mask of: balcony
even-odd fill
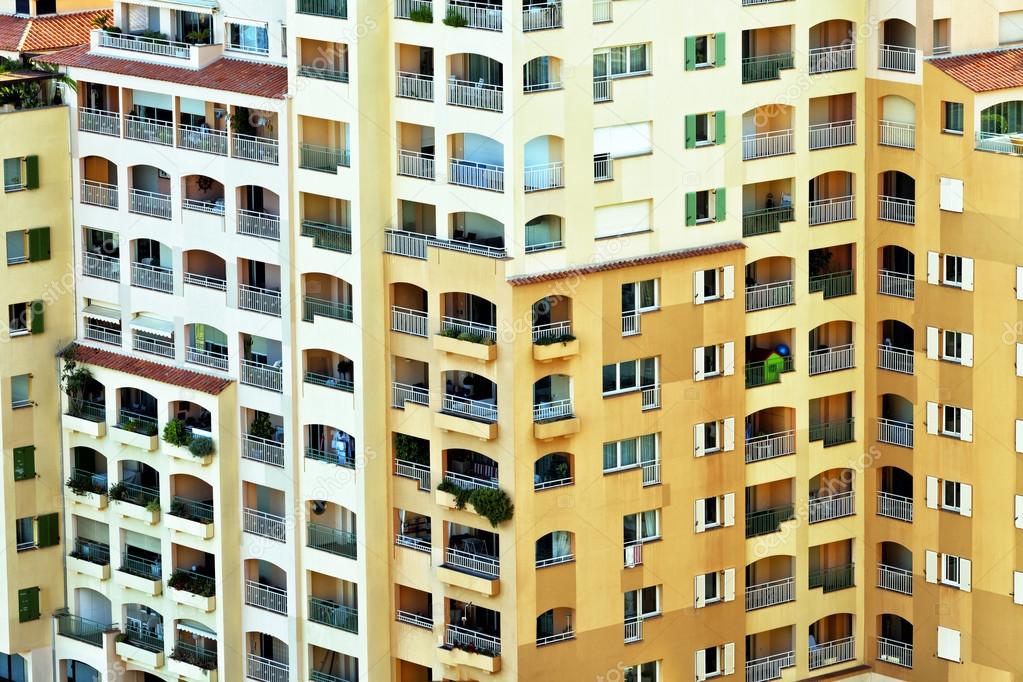
[[[435,159],[433,154],[411,150],[399,149],[397,163],[397,173],[401,176],[423,179],[431,181],[435,179]]]
[[[813,423],[809,427],[809,440],[813,442],[822,441],[825,447],[854,442],[854,418],[850,418]]]
[[[395,5],[395,18],[412,20],[420,22],[429,23],[433,23],[433,5],[432,0],[396,0]]]
[[[501,666],[501,641],[499,637],[468,628],[449,624],[445,628],[444,646],[439,650],[438,657],[443,664],[456,667],[466,666],[492,673],[500,672]]]
[[[173,293],[173,271],[169,268],[137,262],[131,264],[132,285],[141,288],[167,293]]]
[[[742,60],[742,83],[747,84],[779,79],[781,70],[794,68],[794,56],[791,52],[758,56],[744,56]]]
[[[286,528],[287,521],[285,517],[246,507],[243,511],[243,521],[242,528],[244,532],[273,540],[282,543],[286,542],[287,533]]]
[[[395,381],[392,384],[392,407],[400,409],[404,409],[406,403],[411,403],[425,406],[429,406],[429,389],[424,387],[406,384]]]
[[[562,4],[560,0],[553,1],[549,0],[534,0],[530,2],[524,2],[522,13],[522,31],[527,32],[559,28],[563,28]]]
[[[812,524],[852,515],[855,513],[855,500],[854,491],[849,490],[819,497],[811,497],[808,506],[808,522]]]
[[[794,221],[794,209],[791,205],[755,209],[743,212],[743,236],[748,237],[781,232],[781,223]]]
[[[494,31],[503,31],[503,11],[500,0],[496,3],[482,2],[473,2],[466,0],[449,0],[447,6],[448,16],[458,17],[458,23],[449,23],[449,25],[459,25],[475,29]],[[448,23],[447,16],[444,23]]]
[[[840,271],[813,275],[809,278],[808,292],[813,293],[822,292],[825,300],[832,298],[855,294],[855,279],[853,270]]]
[[[330,146],[305,143],[301,143],[299,150],[299,164],[300,168],[326,173],[337,174],[339,167],[350,167],[350,157],[349,150]]]
[[[330,600],[310,596],[308,604],[308,617],[309,621],[358,635],[358,612],[355,608]]]
[[[56,617],[57,621],[57,634],[99,648],[103,647],[104,634],[117,630],[116,624],[102,623],[67,613],[58,613]]]
[[[239,284],[238,297],[238,308],[276,317],[281,317],[281,291],[245,284]]]
[[[915,149],[915,124],[884,120],[880,120],[879,138],[878,142],[882,145],[906,149]]]
[[[430,102],[434,101],[434,80],[433,75],[414,72],[399,71],[397,74],[396,87],[396,96],[404,98]]]
[[[166,120],[152,119],[130,115],[125,118],[125,139],[140,141],[165,146],[172,146],[174,142],[174,124]]]
[[[849,343],[831,347],[815,349],[809,353],[809,367],[808,372],[811,376],[853,368],[855,364],[855,350],[853,344]]]
[[[80,203],[114,209],[118,209],[119,205],[117,185],[88,179],[82,177],[80,187]]]
[[[73,548],[68,557],[68,566],[77,573],[88,575],[100,580],[107,580],[110,576],[110,545],[81,538],[75,538]],[[103,489],[106,490],[105,483]]]
[[[878,648],[877,655],[878,660],[906,668],[912,669],[913,665],[913,644],[878,636],[877,641]]]
[[[881,417],[878,420],[878,434],[877,439],[879,442],[907,448],[913,448],[913,424],[887,418]]]
[[[765,360],[746,363],[745,369],[745,388],[751,388],[779,383],[783,373],[794,371],[794,361],[791,355],[783,357],[775,354]]]
[[[348,19],[348,13],[347,0],[297,0],[296,7],[296,12],[300,14],[341,19]]]
[[[778,580],[752,585],[747,585],[745,592],[745,610],[750,611],[788,602],[795,601],[795,577],[789,577]]]
[[[856,69],[856,60],[855,43],[851,43],[819,47],[814,47],[809,50],[809,72],[814,75],[852,69]]]
[[[877,494],[877,515],[885,517],[912,523],[913,519],[913,498],[881,490]]]
[[[351,304],[343,302],[318,298],[306,295],[303,300],[303,320],[312,322],[316,316],[320,316],[341,321],[349,322],[353,322],[353,310]]]
[[[783,522],[795,519],[795,510],[793,504],[788,504],[765,509],[746,512],[746,537],[750,538],[777,532]]]
[[[129,211],[133,213],[168,220],[172,219],[172,204],[171,195],[163,193],[131,188],[129,192]]]
[[[418,489],[422,491],[429,491],[431,488],[431,473],[428,465],[396,458],[394,461],[394,474],[397,476],[414,480],[418,482]]]
[[[498,421],[498,410],[495,402],[484,400],[475,400],[455,395],[444,394],[442,405],[442,412],[472,420],[493,424]]]
[[[854,567],[853,563],[849,563],[811,571],[808,576],[808,589],[822,588],[824,593],[828,593],[852,587],[854,586]]]
[[[355,533],[308,521],[306,546],[322,551],[354,560],[357,556],[357,546]]]
[[[879,220],[899,223],[911,225],[915,224],[915,199],[895,196],[885,196],[879,196]]]
[[[913,592],[913,575],[911,570],[879,563],[878,565],[877,588],[912,596]]]
[[[232,137],[232,156],[236,158],[274,165],[279,165],[279,145],[278,140],[254,135],[234,133]]]
[[[449,161],[449,173],[448,180],[449,184],[498,192],[504,192],[504,167],[496,165],[452,157]]]
[[[246,359],[242,359],[240,367],[241,371],[240,382],[245,385],[255,386],[280,393],[283,388],[283,376],[281,367]]]
[[[246,658],[246,678],[258,682],[290,682],[290,668],[286,662],[280,662],[260,656],[250,652]],[[320,682],[311,675],[310,680],[314,682]]]
[[[878,274],[878,293],[881,294],[911,300],[915,299],[915,282],[913,274],[888,270],[880,270]]]
[[[891,45],[883,44],[880,46],[879,63],[879,68],[883,70],[887,70],[905,73],[915,73],[916,59],[916,49],[899,45]]]
[[[288,614],[287,602],[288,594],[285,589],[272,585],[266,584],[250,579],[246,579],[244,585],[244,604],[285,616]]]
[[[745,668],[747,682],[767,682],[771,680],[781,679],[783,669],[795,666],[795,651],[789,651],[746,661]],[[752,4],[758,0],[743,0],[743,5]],[[759,0],[759,2],[771,2],[779,0]]]
[[[560,188],[564,188],[564,169],[561,160],[549,163],[528,166],[524,168],[524,188],[527,193]]]
[[[149,37],[141,35],[135,35],[99,30],[97,34],[98,47],[101,47],[127,51],[156,56],[187,60],[191,60],[191,51],[195,47],[187,43]]]
[[[282,443],[272,440],[244,433],[242,437],[242,457],[249,460],[263,463],[283,468],[285,464],[284,455],[284,447]]]
[[[162,621],[159,628],[153,630],[139,619],[129,618],[122,632],[124,636],[122,641],[117,642],[115,648],[117,655],[139,664],[153,668],[163,667],[164,662],[164,638],[157,632],[162,632]]]
[[[855,201],[852,193],[842,196],[812,200],[809,204],[809,225],[813,226],[851,220],[855,218]]]
[[[808,667],[812,670],[849,661],[855,659],[855,637],[850,637],[834,640],[830,642],[812,645],[808,652],[809,656]]]
[[[451,105],[480,110],[499,112],[503,112],[503,85],[482,83],[482,79],[477,82],[459,80],[452,76],[448,82],[448,92],[447,103]]]
[[[425,311],[411,309],[398,306],[392,306],[391,313],[391,330],[425,338],[429,336],[428,329],[428,317]]]
[[[106,255],[99,253],[86,252],[83,252],[82,275],[114,282],[120,282],[120,261],[119,257]]]
[[[228,153],[228,134],[226,130],[218,130],[204,125],[200,126],[178,124],[178,147],[184,149],[226,157]]]
[[[910,375],[914,374],[914,350],[907,348],[902,348],[889,344],[883,343],[878,345],[878,368],[899,373]]]
[[[78,125],[80,131],[89,132],[117,137],[121,136],[121,118],[119,112],[85,107],[79,107]]]
[[[237,209],[237,233],[276,241],[280,241],[280,216],[268,213],[243,209]]]
[[[855,144],[856,124],[854,120],[838,121],[809,125],[809,147],[811,151]]]
[[[743,160],[751,160],[788,154],[793,153],[793,133],[791,129],[781,130],[752,134],[743,136]]]
[[[745,290],[745,312],[752,312],[790,305],[794,304],[794,284],[792,280],[785,280],[776,282],[747,286]]]
[[[478,553],[449,547],[445,549],[444,560],[444,565],[473,574],[481,575],[493,580],[499,579],[500,573],[500,563],[499,558],[488,554]]]
[[[795,430],[789,430],[750,436],[746,438],[745,447],[745,462],[749,464],[795,453]]]

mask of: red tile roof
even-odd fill
[[[88,44],[63,50],[43,57],[39,61],[69,67],[87,69],[217,90],[235,92],[255,96],[281,99],[288,91],[288,68],[231,58],[222,58],[198,70],[168,66],[140,61],[90,54]]]
[[[532,284],[601,272],[677,260],[692,258],[737,250],[746,249],[745,245],[741,242],[726,242],[711,245],[650,254],[617,260],[544,272],[535,274],[510,277],[507,282],[514,286]]]
[[[83,364],[93,365],[116,371],[213,395],[218,395],[234,382],[231,380],[137,358],[110,351],[73,343],[76,361]]]
[[[928,59],[928,62],[954,79],[975,92],[983,92],[1023,87],[1023,47],[978,53]]]
[[[16,52],[39,52],[69,47],[88,43],[94,20],[102,15],[112,17],[112,10],[98,10],[32,18],[7,15],[0,15],[0,50]]]

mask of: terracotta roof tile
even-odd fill
[[[222,58],[198,70],[168,66],[140,61],[90,54],[88,44],[64,50],[39,58],[39,61],[67,67],[81,68],[217,90],[235,92],[255,96],[281,99],[289,90],[287,67],[264,64],[231,58]]]
[[[928,62],[954,79],[975,92],[983,92],[1023,87],[1023,48],[1012,48],[978,53],[928,59]]]
[[[62,48],[89,43],[90,34],[94,27],[93,22],[96,18],[104,15],[112,18],[112,10],[80,12],[31,19],[28,32],[24,37],[21,50],[32,52]]]
[[[692,258],[731,251],[745,249],[745,245],[741,242],[725,242],[706,246],[656,253],[618,260],[573,267],[534,274],[510,277],[507,282],[514,286],[532,284],[564,278],[663,262]]]
[[[213,395],[218,395],[234,382],[231,380],[137,358],[106,350],[74,343],[75,360],[83,364],[93,365],[116,371]]]
[[[0,50],[12,52],[19,51],[22,40],[27,30],[29,23],[28,19],[11,15],[0,15]]]

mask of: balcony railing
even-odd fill
[[[572,334],[572,325],[571,321],[560,321],[546,324],[534,325],[532,329],[532,339],[534,343],[549,339],[555,340],[563,338]]]
[[[749,160],[793,153],[793,133],[791,129],[752,134],[743,136],[743,160]]]
[[[822,349],[814,350],[809,353],[809,376],[848,369],[855,366],[855,349],[852,343]]]
[[[571,418],[573,415],[572,399],[563,399],[533,405],[533,418],[534,422],[540,423],[557,420]]]
[[[433,4],[431,0],[395,0],[395,18],[404,19],[411,19],[414,12],[424,13],[428,11],[432,14],[433,10]]]
[[[249,360],[243,359],[241,363],[241,371],[240,382],[245,385],[255,386],[278,392],[282,392],[283,383],[282,368]]]
[[[752,388],[766,385],[775,384],[781,381],[781,374],[788,372],[794,371],[794,358],[790,355],[782,358],[782,362],[780,366],[775,366],[775,364],[762,361],[747,363],[745,367],[745,384],[746,388]]]
[[[358,612],[355,608],[329,600],[314,597],[310,597],[308,605],[309,610],[308,617],[310,621],[352,633],[358,634]]]
[[[912,300],[915,296],[915,286],[914,275],[900,272],[881,270],[879,272],[878,293],[885,295],[897,297]]]
[[[307,546],[340,556],[352,559],[357,559],[357,546],[355,533],[308,521],[307,528]]]
[[[425,538],[416,536],[406,535],[400,533],[395,535],[395,544],[399,546],[406,547],[420,552],[431,553],[431,540],[429,537]]]
[[[227,371],[229,364],[229,358],[227,354],[196,347],[187,347],[185,358],[187,362],[204,366],[223,371]]]
[[[789,504],[756,511],[746,512],[746,537],[749,538],[776,532],[780,529],[781,523],[795,518],[795,512],[794,505]]]
[[[749,83],[761,82],[780,78],[780,70],[794,68],[794,56],[792,52],[752,57],[744,57],[742,61],[742,83]]]
[[[879,219],[885,221],[906,224],[915,224],[915,200],[906,198],[891,196],[879,196]]]
[[[385,252],[422,260],[426,260],[427,240],[427,235],[399,230],[386,230],[385,235]]]
[[[879,442],[895,445],[908,448],[913,448],[913,424],[891,419],[883,418],[878,418],[878,434],[877,438]]]
[[[137,262],[132,262],[131,267],[131,284],[138,287],[166,293],[173,293],[173,271],[169,268]]]
[[[910,375],[914,374],[914,350],[901,348],[885,344],[879,344],[878,349],[878,368]]]
[[[168,358],[173,358],[175,353],[174,341],[163,338],[143,333],[136,330],[132,336],[132,348],[137,351],[153,354]]]
[[[658,385],[649,385],[640,387],[641,397],[641,408],[643,411],[659,409],[661,405],[661,391],[659,383]]]
[[[882,491],[878,491],[877,498],[877,515],[912,523],[913,519],[913,498]]]
[[[396,408],[403,409],[406,403],[410,402],[416,404],[427,406],[429,405],[429,389],[424,387],[414,386],[398,382],[393,382],[392,387],[392,406]]]
[[[82,178],[80,188],[80,198],[82,203],[92,205],[115,209],[119,207],[118,196],[118,189],[117,185],[99,182]]]
[[[448,316],[443,316],[441,327],[442,332],[447,331],[452,331],[462,334],[462,333],[480,337],[495,343],[497,342],[497,330],[496,326],[484,323],[476,322]]]
[[[855,43],[831,46],[811,48],[809,52],[809,70],[811,74],[819,74],[856,68],[855,51]]]
[[[911,570],[879,563],[878,567],[877,586],[882,589],[896,592],[907,595],[913,595],[913,575]]]
[[[492,655],[501,655],[501,642],[500,638],[467,628],[448,624],[445,630],[445,644],[452,647],[469,648],[478,651],[485,651]]]
[[[794,454],[795,450],[795,430],[787,430],[773,433],[752,436],[746,439],[745,446],[745,463],[751,463],[767,460],[782,456]]]
[[[916,48],[883,44],[880,46],[879,65],[880,69],[888,70],[906,73],[915,73],[916,61]]]
[[[445,551],[444,564],[495,579],[500,576],[500,565],[499,558],[494,556],[471,553],[449,547]]]
[[[429,491],[431,486],[431,474],[429,466],[405,460],[395,459],[394,464],[394,474],[397,476],[412,479],[418,481],[420,490]]]
[[[638,616],[626,617],[624,621],[624,643],[629,643],[643,640],[643,618]]]
[[[575,633],[572,629],[568,629],[559,633],[550,634],[537,637],[535,645],[539,647],[567,640],[574,639]]]
[[[524,5],[522,13],[522,31],[526,32],[563,27],[562,2],[558,1],[541,4]]]
[[[789,577],[778,580],[747,586],[745,592],[745,611],[750,611],[792,601],[795,599],[795,577]]]
[[[613,18],[612,5],[612,0],[593,0],[592,15],[592,23],[595,24],[611,22]]]
[[[448,80],[448,96],[447,103],[451,105],[495,112],[503,112],[503,86],[501,85],[459,80],[453,77]]]
[[[453,158],[449,160],[449,183],[455,185],[500,192],[504,192],[504,167],[500,166],[461,159]]]
[[[822,497],[810,498],[808,508],[808,523],[816,523],[852,515],[855,513],[855,496],[852,490]]]
[[[794,206],[781,206],[769,208],[757,209],[743,213],[743,237],[749,237],[780,232],[782,222],[788,222],[794,220]]]
[[[745,312],[752,312],[767,309],[790,305],[794,303],[794,284],[792,280],[749,286],[745,290]]]
[[[399,71],[397,74],[396,95],[400,97],[424,101],[434,101],[434,80],[432,75]]]
[[[246,660],[246,677],[257,682],[290,682],[290,670],[288,664],[261,657],[252,653],[248,653]]]
[[[122,345],[122,334],[120,329],[98,325],[86,320],[84,327],[84,333],[86,338],[92,340],[117,346]]]
[[[129,191],[129,208],[130,212],[153,217],[170,220],[172,216],[172,204],[171,195],[132,188]]]
[[[811,125],[809,129],[809,149],[814,150],[855,144],[856,125],[854,120],[842,121]]]
[[[594,181],[597,182],[609,181],[613,179],[613,159],[609,153],[594,154]]]
[[[911,669],[913,666],[913,644],[889,639],[879,636],[877,639],[878,650],[877,655],[878,660]]]
[[[287,521],[284,517],[249,508],[243,508],[243,531],[280,542],[286,542],[287,533],[286,528]]]
[[[279,291],[239,283],[239,308],[277,317],[281,317],[281,292]]]
[[[884,120],[880,120],[880,125],[879,144],[887,146],[897,147],[907,149],[915,149],[915,124]]]
[[[243,209],[237,209],[237,230],[239,234],[253,236],[278,241],[280,240],[280,216],[262,212]]]
[[[747,661],[745,666],[746,676],[746,682],[768,682],[782,678],[782,669],[795,666],[795,651],[789,651]],[[752,0],[744,0],[742,4],[746,4]]]
[[[524,183],[525,193],[560,188],[564,187],[563,162],[558,161],[550,163],[524,167]]]
[[[232,157],[248,160],[275,165],[279,164],[279,146],[278,141],[274,139],[236,133],[232,135]]]
[[[215,201],[200,200],[188,198],[182,198],[182,209],[224,217],[225,213],[225,208],[222,199]]]
[[[495,403],[469,399],[459,396],[445,394],[443,398],[442,411],[459,416],[495,424],[498,418],[498,409]]]
[[[811,423],[809,427],[809,438],[810,442],[822,441],[825,447],[853,442],[854,438],[854,418],[850,418],[817,423]]]
[[[83,275],[115,282],[120,281],[120,258],[87,252],[87,251],[83,253]]]
[[[854,564],[850,563],[822,569],[810,572],[808,576],[808,585],[809,589],[822,588],[825,593],[836,591],[854,586]]]
[[[121,130],[121,118],[119,113],[97,109],[87,108],[79,108],[79,130],[112,136],[119,137]]]
[[[129,617],[123,630],[127,643],[133,646],[145,649],[149,651],[162,653],[164,650],[164,641],[161,630],[152,631],[148,626],[144,626],[141,621],[133,619]]]
[[[398,175],[429,180],[435,180],[435,159],[433,154],[428,154],[406,149],[399,149],[397,163],[398,166],[397,171]]]
[[[129,115],[125,120],[125,139],[141,141],[171,147],[174,143],[174,128],[173,123],[157,119],[151,119]]]
[[[70,614],[65,613],[57,615],[57,630],[59,635],[89,644],[96,647],[103,647],[103,634],[116,629],[116,625],[102,623]]]
[[[178,131],[178,146],[182,148],[220,156],[228,156],[228,135],[226,131],[205,127],[179,124]]]
[[[641,463],[642,475],[642,483],[643,487],[661,484],[661,460],[655,460],[645,461]]]
[[[428,615],[423,615],[416,613],[397,609],[395,615],[396,621],[404,623],[428,630],[433,630],[433,618]]]
[[[641,333],[641,313],[638,311],[623,312],[621,317],[622,327],[622,337],[637,335]]]
[[[162,567],[160,558],[155,559],[145,558],[134,556],[126,553],[122,558],[119,571],[150,580],[159,580],[162,576]]]
[[[106,419],[106,409],[101,397],[101,402],[96,402],[85,400],[81,400],[76,416],[95,422],[104,422]]]
[[[305,296],[303,300],[303,319],[307,321],[314,321],[315,316],[320,316],[342,321],[349,322],[353,322],[353,309],[352,304],[336,301],[322,299],[309,296]]]
[[[248,578],[245,582],[245,604],[283,615],[287,615],[287,590],[269,585],[262,584]]]
[[[462,17],[466,22],[466,27],[484,30],[497,31],[503,31],[503,11],[500,5],[470,2],[465,0],[448,0],[448,10],[453,11]]]
[[[310,384],[350,393],[354,393],[354,382],[348,379],[340,378],[311,371],[306,371],[304,375],[304,382]]]
[[[227,284],[226,280],[218,277],[189,272],[185,272],[183,276],[183,283],[189,285],[197,286],[215,290],[225,292],[227,288]]]
[[[1018,156],[1023,154],[1023,142],[1021,138],[1023,135],[1015,132],[1007,134],[983,132],[977,132],[975,138],[975,149],[983,151],[1013,155]]]
[[[852,636],[845,638],[825,643],[818,644],[809,650],[809,669],[811,670],[852,660],[855,658],[855,640]]]
[[[305,458],[311,460],[323,462],[351,469],[355,469],[355,462],[354,453],[346,452],[336,448],[329,451],[311,447],[305,447]]]
[[[848,295],[855,293],[854,271],[849,270],[810,276],[808,290],[811,293],[823,292],[823,299],[828,299]]]
[[[326,67],[300,64],[297,68],[297,73],[299,76],[324,80],[340,83],[349,83],[349,74],[346,69],[339,67]]]
[[[593,81],[593,101],[596,103],[610,101],[612,98],[612,88],[610,80],[607,76],[594,76]],[[609,9],[611,5],[611,0],[606,0]]]
[[[192,46],[186,43],[148,37],[144,36],[100,31],[98,35],[98,43],[100,47],[125,50],[159,56],[183,59],[189,59]]]
[[[809,225],[813,226],[855,219],[855,201],[853,195],[836,197],[809,201]]]
[[[204,523],[213,523],[215,511],[212,504],[198,501],[176,495],[172,499],[172,506],[171,513],[176,516]]]
[[[296,11],[300,14],[307,14],[317,16],[344,19],[348,19],[348,11],[347,0],[297,0]]]
[[[392,306],[391,315],[391,330],[421,337],[428,337],[428,317],[425,311],[410,309],[399,306]]]
[[[250,434],[243,434],[242,439],[242,457],[251,460],[283,468],[285,464],[284,457],[284,447],[282,443]]]
[[[351,239],[351,231],[350,227],[311,220],[303,220],[301,228],[302,236],[313,238],[313,247],[349,254],[352,252]]]
[[[339,167],[348,167],[350,163],[349,150],[326,146],[301,143],[299,150],[299,164],[301,168],[317,171],[336,174]]]

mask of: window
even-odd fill
[[[952,586],[960,587],[961,574],[960,569],[960,557],[952,555],[944,554],[942,564],[942,583]]]
[[[719,282],[719,271],[715,269],[703,270],[703,301],[715,300],[721,297]]]
[[[11,337],[24,335],[30,333],[34,334],[43,332],[43,301],[34,301],[30,303],[15,303],[8,306],[9,310],[8,316],[9,322],[8,332]]]
[[[962,287],[963,281],[963,261],[962,257],[949,254],[944,254],[944,268],[943,281],[946,285],[958,287]]]
[[[0,653],[0,680],[7,682],[26,682],[29,680],[26,662],[22,656],[15,654]],[[72,678],[68,678],[70,682]]]
[[[719,527],[729,527],[734,525],[734,493],[728,493],[724,495],[695,500],[695,529],[697,533]]]
[[[4,160],[3,170],[4,176],[4,192],[10,192],[20,191],[25,188],[22,159],[18,158],[9,158]]]
[[[720,33],[685,37],[685,71],[692,71],[707,68],[725,66],[725,33]]]
[[[702,506],[702,510],[698,509],[697,513],[699,513],[698,522],[704,529],[708,529],[718,527],[721,523],[719,511],[719,497],[710,497],[698,501],[698,507]]]
[[[624,610],[626,619],[636,618],[643,619],[652,617],[660,614],[660,586],[652,586],[624,592]]]
[[[721,188],[686,193],[686,225],[691,226],[713,222],[722,222],[726,216],[726,189]]]
[[[658,460],[658,434],[647,434],[639,437],[604,443],[603,448],[603,469],[605,473],[625,469],[634,468],[644,462],[652,462]]]
[[[942,285],[959,288],[965,291],[974,291],[974,262],[972,258],[929,251],[927,255],[927,280],[929,284]]]
[[[943,332],[944,339],[943,348],[943,359],[954,362],[961,363],[963,358],[962,349],[962,333],[947,330]]]
[[[711,112],[686,115],[685,120],[685,140],[687,150],[699,147],[724,143],[726,130],[726,116],[724,111]]]
[[[709,36],[695,36],[695,62],[697,67],[707,66],[710,65],[709,42]]]
[[[717,571],[701,576],[703,584],[704,596],[704,604],[715,603],[721,599],[720,588],[720,575]]]
[[[24,263],[28,260],[23,230],[6,232],[6,257],[8,265]]]
[[[24,231],[20,230],[8,232],[6,236],[7,264],[13,264],[46,260],[50,259],[50,227],[41,227]]]
[[[947,405],[943,406],[943,434],[960,438],[962,421],[961,418],[961,408]]]
[[[16,548],[18,552],[35,548],[35,530],[33,517],[16,518]]]
[[[659,682],[659,667],[658,662],[654,661],[637,665],[627,666],[623,669],[623,674],[622,676],[623,682]]]
[[[943,132],[962,135],[964,131],[964,107],[962,103],[954,102],[943,102],[943,118],[942,120]]]
[[[650,510],[642,512],[623,516],[623,538],[625,546],[652,541],[660,538],[659,519],[659,510]]]
[[[734,418],[730,417],[723,420],[696,424],[694,428],[694,456],[699,457],[722,451],[731,451],[734,447]]]
[[[959,439],[965,442],[973,442],[973,411],[970,409],[928,401],[926,405],[926,424],[928,434],[945,436]]]
[[[925,490],[927,507],[931,509],[939,509],[967,517],[972,517],[972,488],[970,484],[949,480],[941,480],[935,477],[927,476]]]
[[[31,374],[11,376],[11,408],[16,409],[31,406],[32,404],[30,393],[30,384]]]
[[[702,373],[704,377],[713,376],[719,374],[718,350],[718,346],[708,346],[702,348]]]
[[[712,114],[705,113],[695,115],[695,141],[696,145],[709,144],[713,144],[711,120]]]
[[[603,395],[608,395],[633,391],[643,387],[653,386],[657,384],[657,358],[645,358],[640,360],[634,360],[605,365],[603,369]]]
[[[269,54],[268,33],[266,25],[259,26],[247,24],[227,23],[228,39],[228,48],[235,50],[265,55]]]
[[[659,291],[658,280],[652,279],[639,282],[622,284],[622,313],[649,312],[659,309]]]
[[[959,513],[961,506],[961,484],[958,482],[945,480],[943,484],[942,508]]]
[[[705,673],[705,677],[717,676],[721,671],[719,657],[719,651],[718,647],[710,647],[704,650]]]
[[[699,682],[722,675],[732,675],[734,671],[734,642],[720,646],[716,646],[695,651],[696,665],[696,680]]]
[[[603,75],[600,71],[606,70],[607,75],[613,78],[645,74],[649,72],[648,44],[637,44],[635,45],[614,47],[594,52],[594,75],[598,76]]]
[[[719,433],[719,426],[718,422],[709,422],[702,425],[703,429],[704,447],[704,453],[711,453],[720,450]]]

